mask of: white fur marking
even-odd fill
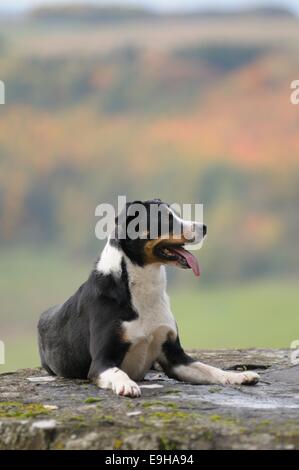
[[[123,323],[124,332],[126,339],[132,343],[121,366],[134,380],[142,380],[154,361],[160,356],[162,344],[166,341],[168,333],[176,335],[176,324],[170,308],[169,298],[166,292],[166,276],[164,267],[156,264],[148,265],[142,268],[133,264],[126,256],[125,258],[131,295],[132,303],[138,315],[137,319],[132,321]]]
[[[240,373],[224,371],[220,369],[199,362],[195,362],[187,366],[181,365],[174,368],[173,371],[180,380],[190,383],[197,384],[206,384],[237,385],[256,383],[259,379],[259,375],[253,372],[248,372]]]
[[[137,397],[141,395],[140,389],[136,383],[130,379],[128,375],[124,372],[116,367],[108,369],[99,375],[97,382],[97,384],[100,388],[113,390],[117,395],[128,396],[133,397]]]
[[[177,222],[183,229],[183,232],[187,239],[185,246],[187,250],[199,250],[202,246],[203,242],[207,235],[203,235],[203,224],[196,221],[188,220],[183,219],[174,212],[172,208],[168,208],[169,213],[171,213],[173,217]]]
[[[97,271],[103,274],[110,274],[121,275],[121,269],[122,253],[119,249],[115,247],[110,244],[109,238],[108,241],[104,248],[102,252],[99,260],[96,267]]]

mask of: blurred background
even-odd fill
[[[126,195],[128,200],[160,197],[169,203],[204,203],[204,219],[209,228],[208,240],[198,255],[203,273],[199,281],[190,272],[169,269],[169,287],[173,309],[179,324],[182,340],[186,347],[210,348],[243,347],[289,347],[291,342],[299,337],[298,304],[299,251],[298,246],[299,212],[299,107],[290,104],[290,83],[299,77],[299,10],[297,1],[263,2],[195,0],[182,2],[146,0],[137,2],[78,2],[19,0],[0,0],[0,78],[6,84],[6,104],[0,106],[0,337],[6,346],[6,364],[0,367],[0,372],[39,364],[36,343],[36,325],[39,314],[51,305],[65,301],[86,278],[103,245],[94,235],[96,206],[103,202],[116,203],[118,195]]]

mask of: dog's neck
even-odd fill
[[[106,244],[97,263],[96,268],[97,271],[104,275],[112,275],[117,278],[121,277],[123,268],[122,264],[124,263],[127,271],[129,284],[131,287],[144,285],[151,290],[166,290],[166,274],[165,267],[158,263],[153,263],[142,267],[132,262],[119,246],[112,244],[109,238]]]
[[[165,267],[160,264],[156,263],[151,264],[141,267],[137,265],[132,263],[130,259],[125,255],[124,256],[125,261],[128,274],[129,286],[133,287],[131,288],[144,286],[149,291],[160,291],[166,289],[166,274]]]

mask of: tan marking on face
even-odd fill
[[[183,235],[180,237],[176,237],[172,235],[171,236],[165,235],[166,236],[162,236],[158,238],[153,240],[149,240],[145,245],[144,247],[145,259],[146,264],[156,263],[160,263],[169,264],[176,263],[173,261],[165,261],[156,256],[154,252],[156,247],[160,244],[166,241],[169,246],[174,245],[183,244],[187,241]]]

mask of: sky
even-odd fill
[[[18,11],[26,9],[33,6],[38,6],[48,4],[64,4],[68,3],[75,4],[90,3],[110,5],[130,4],[141,5],[159,10],[179,10],[207,8],[224,8],[245,7],[271,5],[275,5],[289,7],[294,11],[299,12],[299,0],[215,0],[0,0],[0,10],[9,11]]]

